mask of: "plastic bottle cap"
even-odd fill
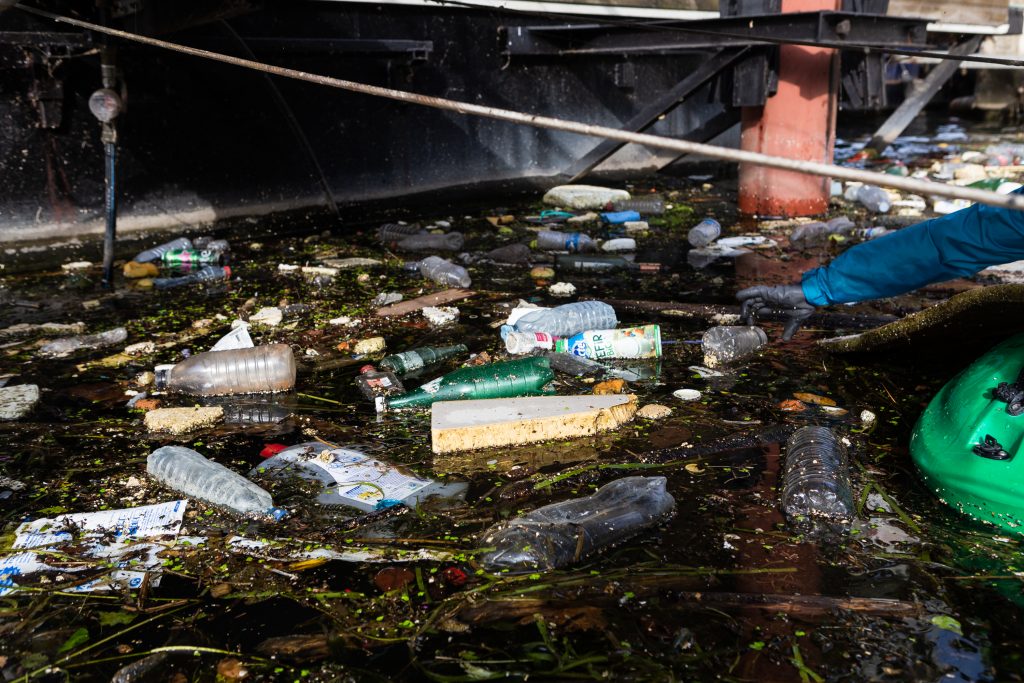
[[[289,514],[287,510],[281,508],[273,507],[267,510],[267,514],[275,520],[273,521],[279,521],[285,517]]]
[[[376,368],[372,364],[368,364],[363,366],[359,369],[360,374],[365,374],[369,372],[375,372]]]
[[[230,278],[232,274],[231,268],[228,266],[223,266],[223,269],[227,279],[231,279]]]

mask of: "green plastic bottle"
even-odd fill
[[[553,393],[543,388],[555,378],[548,360],[543,357],[532,357],[497,363],[485,366],[462,368],[432,381],[409,393],[388,397],[378,397],[375,402],[378,411],[403,408],[426,407],[437,401],[500,398],[506,398]]]
[[[437,347],[421,347],[397,354],[387,356],[380,361],[379,365],[401,376],[427,368],[468,352],[468,349],[463,343],[451,346]]]

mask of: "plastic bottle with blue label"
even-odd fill
[[[598,243],[585,233],[567,233],[545,230],[538,233],[536,243],[537,248],[541,250],[552,251],[585,252],[597,251]]]
[[[512,332],[545,332],[555,337],[568,337],[589,330],[614,328],[618,322],[614,308],[604,302],[596,301],[584,301],[566,304],[553,308],[517,309],[509,319],[509,324],[501,326],[501,335],[503,340]]]
[[[151,453],[147,460],[147,474],[165,486],[188,496],[241,515],[262,518],[268,520],[279,520],[287,514],[285,510],[274,507],[271,495],[253,482],[191,449],[179,446],[165,446]]]

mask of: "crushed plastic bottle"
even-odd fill
[[[412,507],[432,496],[453,500],[463,499],[469,484],[462,482],[443,483],[406,474],[402,469],[388,463],[376,460],[354,448],[331,448],[320,442],[308,442],[286,448],[260,464],[249,475],[266,474],[276,477],[292,475],[322,483],[324,487],[316,501],[325,505],[345,505],[369,512],[401,504]]]
[[[156,388],[177,393],[201,396],[283,392],[293,388],[296,380],[296,366],[291,347],[285,344],[272,344],[225,351],[214,351],[196,354],[175,365],[158,366],[155,371]]]
[[[278,520],[287,514],[285,510],[274,507],[271,495],[253,482],[191,449],[179,446],[166,446],[156,450],[147,457],[147,473],[163,485],[185,495],[244,516]]]
[[[707,246],[717,239],[721,233],[721,226],[718,221],[711,218],[705,218],[691,229],[688,233],[688,241],[691,246],[699,248]]]
[[[543,230],[538,233],[536,243],[538,249],[552,251],[585,252],[595,251],[598,246],[597,242],[584,233],[566,233],[555,231]]]
[[[394,243],[412,235],[417,235],[423,232],[418,224],[387,223],[380,226],[377,230],[377,237],[380,242],[386,244]]]
[[[846,235],[855,229],[855,224],[846,217],[842,216],[830,220],[824,223],[817,221],[797,226],[790,235],[789,241],[791,245],[801,249],[826,243],[834,235]]]
[[[629,211],[637,212],[643,216],[659,216],[664,214],[665,210],[665,205],[663,201],[659,199],[631,199],[627,200],[621,200],[613,202],[612,206],[616,212]]]
[[[466,269],[442,258],[437,256],[430,256],[419,262],[418,269],[422,276],[439,284],[451,287],[468,288],[471,284],[471,279]]]
[[[452,358],[468,353],[468,348],[463,343],[450,346],[438,347],[421,347],[397,354],[387,356],[380,361],[379,366],[391,371],[400,376],[408,375],[440,364]]]
[[[186,237],[182,237],[143,251],[139,252],[132,260],[138,263],[143,263],[160,260],[164,253],[172,250],[183,249],[191,249],[193,245],[192,241]]]
[[[513,244],[496,248],[486,253],[483,258],[499,263],[512,264],[525,264],[530,262],[532,256],[532,252],[528,246],[524,244]]]
[[[549,352],[543,355],[548,360],[553,370],[575,377],[602,377],[608,374],[613,374],[607,366],[585,357],[564,353]]]
[[[128,333],[124,327],[119,327],[94,334],[62,338],[51,341],[40,348],[39,354],[50,357],[61,357],[85,349],[98,349],[122,343],[127,339]]]
[[[662,353],[660,330],[659,325],[646,325],[648,326],[619,329],[597,330],[588,330],[569,338],[556,341],[554,348],[556,352],[582,356],[596,360],[619,358],[659,358]]]
[[[196,271],[180,277],[162,278],[155,278],[152,282],[157,289],[165,289],[192,284],[213,282],[230,279],[231,275],[231,268],[227,266],[205,266]]]
[[[613,329],[617,323],[617,317],[614,308],[605,303],[597,301],[586,301],[566,304],[553,308],[529,310],[513,319],[510,317],[510,323],[501,327],[502,339],[510,332],[546,332],[556,337],[568,337],[587,330],[600,329]]]
[[[862,185],[857,188],[856,196],[856,201],[873,213],[887,213],[890,209],[892,205],[892,200],[889,194],[883,189],[877,186],[871,185]]]
[[[709,329],[704,333],[702,340],[704,356],[704,362],[707,367],[712,368],[740,359],[753,353],[768,343],[767,335],[761,328],[752,326],[717,326]]]
[[[493,549],[478,557],[481,566],[490,571],[506,571],[512,573],[554,569],[572,564],[600,549],[625,540],[652,526],[662,523],[672,514],[676,500],[666,491],[666,478],[637,476],[618,479],[603,486],[590,496],[548,505],[489,529],[481,536],[480,546]]]
[[[192,248],[200,250],[208,250],[218,252],[226,253],[230,251],[230,243],[224,239],[215,239],[210,236],[202,236],[192,239]]]
[[[498,398],[539,395],[551,393],[544,388],[554,377],[546,358],[532,357],[524,359],[502,362],[483,366],[462,368],[427,383],[408,393],[391,397],[378,397],[375,403],[377,410],[426,407],[438,401]]]
[[[782,508],[789,522],[798,527],[809,527],[831,532],[847,530],[854,517],[853,499],[848,472],[849,463],[846,448],[831,430],[818,426],[806,426],[796,431],[790,438],[787,444],[782,489]]]
[[[459,232],[451,232],[443,234],[432,234],[428,233],[408,236],[397,242],[395,246],[396,250],[418,252],[449,251],[456,251],[462,248],[464,241],[464,236]]]

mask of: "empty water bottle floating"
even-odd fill
[[[666,477],[636,477],[619,479],[603,486],[593,495],[545,506],[488,530],[482,535],[480,546],[488,550],[477,559],[489,571],[522,572],[553,569],[574,563],[600,549],[624,540],[667,519],[674,509],[675,499],[666,491]]]
[[[586,301],[567,304],[553,308],[516,309],[509,319],[509,323],[501,328],[503,338],[510,332],[545,332],[556,337],[568,337],[587,330],[615,328],[617,321],[616,313],[610,305],[597,301]]]
[[[537,248],[541,250],[579,252],[596,251],[598,244],[589,236],[582,233],[566,233],[546,230],[538,232],[537,239]]]
[[[466,269],[438,256],[430,256],[419,262],[418,269],[422,276],[444,286],[466,288],[471,285],[471,277]]]
[[[143,263],[160,260],[167,251],[191,249],[193,245],[192,241],[186,237],[182,237],[143,251],[139,252],[132,260],[138,263]]]
[[[284,344],[272,344],[262,346],[224,351],[213,351],[197,354],[175,365],[157,366],[156,371],[156,387],[177,393],[204,396],[257,393],[270,393],[292,390],[296,380],[296,366],[291,347]]]
[[[166,486],[185,495],[241,515],[277,520],[286,515],[286,511],[274,507],[271,495],[259,486],[240,475],[188,448],[177,446],[165,446],[151,453],[147,460],[147,473],[157,481]]]
[[[841,440],[828,428],[817,426],[808,426],[797,430],[787,442],[782,491],[782,508],[789,522],[802,530],[813,533],[847,531],[854,516],[853,498],[849,480],[847,451]]]
[[[711,218],[706,218],[689,230],[688,236],[688,240],[691,245],[698,248],[707,246],[721,235],[721,225],[715,220]]]
[[[705,365],[712,368],[743,358],[757,351],[768,343],[767,335],[761,328],[744,326],[718,326],[709,329],[704,334],[702,340]]]

